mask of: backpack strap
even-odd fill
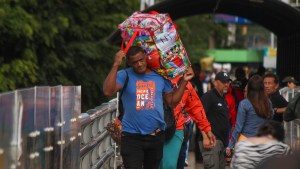
[[[125,70],[126,76],[126,78],[124,84],[122,91],[121,89],[120,97],[120,99],[123,94],[123,92],[126,88],[128,84],[129,78],[127,70]]]
[[[119,97],[118,101],[122,104],[120,105],[123,105],[121,97],[122,97],[123,93],[126,88],[128,84],[129,78],[128,73],[125,69],[126,77],[124,84],[124,85],[119,96]],[[122,120],[122,118],[124,114],[124,112],[120,111],[119,112],[119,118],[118,116],[119,120]]]

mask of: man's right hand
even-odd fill
[[[216,138],[214,134],[210,131],[206,133],[207,137],[209,138],[210,142],[214,148],[215,144],[216,146]]]
[[[118,51],[115,55],[114,67],[115,66],[120,66],[122,64],[122,60],[125,58],[125,54],[123,50]]]
[[[125,54],[123,50],[120,50],[115,54],[115,58],[114,63],[109,73],[105,79],[103,85],[103,91],[104,95],[109,96],[113,96],[116,92],[120,90],[121,88],[120,84],[116,83],[117,73],[119,67],[122,63],[123,58],[125,58]]]
[[[203,131],[201,131],[203,138],[203,147],[206,149],[212,149],[216,144],[216,139],[213,133],[210,131],[206,133]]]

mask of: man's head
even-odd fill
[[[291,76],[289,76],[285,77],[282,81],[282,82],[287,84],[287,88],[288,87],[292,89],[295,88],[297,83],[300,83],[296,80],[295,79],[295,78]]]
[[[228,88],[231,81],[230,76],[228,73],[224,72],[220,71],[222,72],[217,73],[215,77],[215,81],[214,84],[217,91],[222,95],[226,94],[228,92]]]
[[[147,67],[147,65],[146,56],[144,51],[141,47],[137,46],[131,46],[128,51],[126,55],[126,60],[128,65],[133,68],[134,71],[139,74],[144,74],[151,70],[149,70]]]
[[[235,77],[240,80],[243,79],[247,78],[246,77],[246,74],[244,69],[242,67],[238,67],[235,71]]]
[[[195,77],[200,78],[198,76],[200,75],[201,71],[201,65],[198,63],[194,63],[193,65],[192,63],[192,68],[194,72],[195,76]]]
[[[279,81],[278,76],[272,73],[268,73],[264,75],[263,78],[265,91],[267,95],[270,95],[274,93],[278,90],[279,86]]]

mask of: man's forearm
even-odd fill
[[[177,89],[174,91],[172,101],[172,105],[170,106],[174,107],[179,103],[182,98],[183,95],[187,84],[188,82],[184,80],[182,80],[179,85]]]
[[[280,113],[280,114],[285,112],[286,108],[287,107],[282,107],[284,108],[278,108],[276,112],[276,113]]]

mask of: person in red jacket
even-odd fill
[[[236,102],[235,98],[232,93],[232,88],[230,85],[228,88],[227,94],[225,95],[225,99],[227,103],[230,113],[229,112],[229,117],[231,125],[230,128],[233,129],[235,125],[236,121],[237,111]]]
[[[163,149],[163,157],[160,165],[160,169],[177,169],[177,162],[178,158],[184,139],[184,124],[188,122],[188,119],[192,119],[201,131],[204,139],[203,146],[209,149],[213,147],[216,142],[215,137],[211,130],[211,126],[206,117],[205,111],[199,98],[190,81],[187,85],[182,98],[178,105],[174,108],[174,112],[175,120],[177,120],[176,131],[173,137],[169,140],[165,141]],[[179,76],[172,80],[172,84],[176,87],[180,82],[181,77]]]
[[[225,99],[227,103],[229,110],[229,116],[230,124],[229,128],[230,128],[228,135],[229,133],[229,140],[230,142],[232,132],[234,128],[236,121],[237,111],[236,102],[237,102],[232,92],[232,89],[231,84],[228,88],[227,93],[225,96]],[[226,162],[230,164],[231,158],[230,156],[226,156]]]

